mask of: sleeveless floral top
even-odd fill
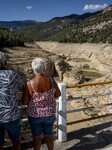
[[[30,79],[30,83],[32,88],[33,94],[31,98],[27,108],[28,108],[28,115],[32,117],[45,117],[50,116],[54,114],[55,114],[56,110],[56,102],[54,94],[55,94],[55,89],[53,83],[53,79],[50,77],[52,85],[52,88],[48,91],[41,93],[34,91],[32,84],[32,82]]]

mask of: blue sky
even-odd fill
[[[39,22],[42,21],[42,22],[47,21],[55,17],[60,17],[72,14],[82,14],[88,12],[94,12],[102,9],[106,7],[111,4],[112,4],[112,0],[0,0],[0,21],[5,21],[24,20],[35,20]]]

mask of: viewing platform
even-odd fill
[[[57,120],[54,126],[54,150],[112,150],[112,102],[111,104],[112,96],[112,82],[104,82],[102,83],[92,83],[82,84],[71,86],[66,86],[62,83],[58,84],[59,87],[62,93],[62,95],[57,102]],[[32,145],[32,138],[30,128],[27,129],[29,130],[26,130],[22,131],[21,138],[22,150],[33,150]],[[80,96],[75,95],[77,96],[70,98],[66,99],[66,88],[74,88],[74,90],[77,94],[79,90],[79,92]],[[79,101],[77,100],[81,99],[80,104],[84,99],[85,104],[84,107],[74,109],[72,104],[71,106],[71,101]],[[85,111],[89,109],[89,113],[88,117],[84,118],[84,115],[81,119],[79,112]],[[95,105],[87,105],[88,99],[96,101],[96,97],[98,101]],[[42,138],[42,145],[41,150],[47,150],[47,146],[46,146],[44,138]],[[107,113],[106,111],[102,113],[98,111],[97,110],[98,114],[94,113],[90,113],[93,110],[96,109],[103,111],[108,109]],[[10,145],[5,145],[5,146],[4,150],[10,150],[12,145],[8,144]],[[23,118],[21,123],[28,123],[27,122],[27,118]],[[99,90],[97,86],[102,86],[103,90]],[[89,88],[91,92],[89,93],[85,87],[89,87]],[[86,90],[88,94],[84,94],[84,90]],[[93,121],[94,121],[94,125],[89,123]],[[103,98],[105,101],[106,99],[105,103],[102,103]],[[90,88],[94,86],[94,90]],[[81,94],[81,90],[83,91],[83,95]],[[21,110],[25,108],[21,107]],[[101,108],[106,108],[107,109],[103,109]],[[87,112],[84,113],[87,114]],[[103,89],[106,88],[105,90]],[[23,125],[26,126],[25,124]]]
[[[112,122],[106,122],[108,123],[101,124],[86,128],[84,128],[74,131],[67,133],[67,141],[62,143],[57,140],[55,136],[54,139],[54,150],[112,150]],[[22,145],[22,150],[33,150],[31,142],[27,142],[23,144]],[[47,150],[47,148],[44,140],[42,140],[42,145],[41,150]],[[10,147],[6,148],[3,150],[10,150]]]

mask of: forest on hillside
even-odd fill
[[[54,41],[66,43],[72,42],[70,43],[112,43],[112,15],[111,11],[101,11],[97,13],[95,13],[95,14],[80,20],[73,22],[73,18],[71,23],[71,16],[60,18],[55,18],[47,22],[46,22],[39,24],[28,26],[16,31],[18,33],[22,35],[23,35],[25,41]],[[109,7],[112,9],[112,6]],[[64,25],[63,23],[64,21]]]
[[[112,44],[112,5],[110,5],[108,10],[108,8],[105,9],[105,10],[94,13],[89,13],[81,15],[71,15],[63,17],[57,17],[50,20],[46,22],[34,23],[35,24],[25,26],[18,29],[11,30],[7,28],[0,27],[0,45],[1,47],[6,46],[23,46],[24,42],[43,41],[54,41],[62,43],[107,43]]]
[[[14,32],[12,32],[5,28],[1,28],[0,26],[0,47],[5,47],[6,46],[10,47],[17,46],[24,46],[24,40],[22,36]]]

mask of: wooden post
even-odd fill
[[[66,107],[66,87],[65,83],[58,83],[59,88],[61,92],[61,96],[59,97],[59,101],[58,116],[58,139],[60,142],[64,142],[67,141],[67,117],[65,116],[67,116],[66,112],[67,114]]]

